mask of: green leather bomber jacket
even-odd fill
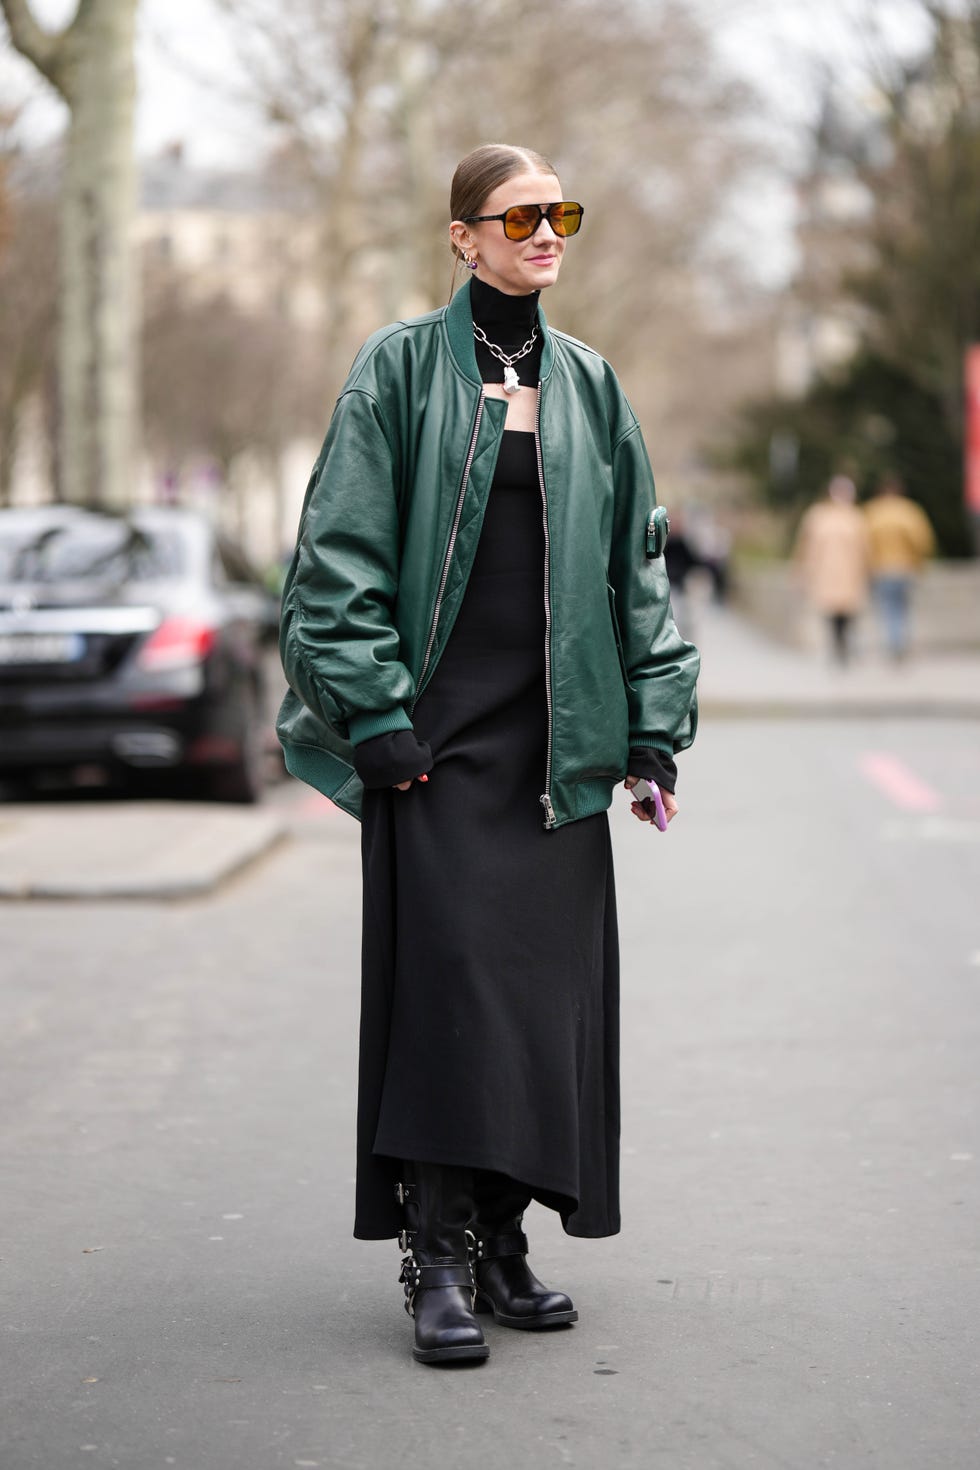
[[[308,484],[295,553],[284,584],[280,644],[288,688],[276,725],[288,769],[358,817],[363,789],[351,762],[352,746],[390,730],[412,727],[412,711],[446,648],[474,559],[506,417],[506,402],[485,396],[477,369],[468,284],[442,310],[388,326],[368,339],[351,368]],[[544,825],[550,829],[606,809],[626,771],[630,747],[643,746],[670,755],[692,743],[696,727],[697,650],[680,637],[671,614],[663,555],[649,555],[655,485],[638,423],[610,366],[588,346],[549,327],[538,308],[543,342],[536,436],[545,540],[546,668],[549,732],[540,798]]]

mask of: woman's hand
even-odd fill
[[[433,764],[430,747],[427,742],[418,739],[413,729],[400,729],[383,733],[355,746],[353,753],[353,765],[366,790],[398,789],[407,790],[416,780],[425,782]]]
[[[406,791],[417,781],[423,783],[427,783],[429,778],[427,774],[422,774],[410,780],[395,784],[394,789],[401,791]]]
[[[665,815],[668,823],[672,820],[679,810],[675,796],[663,788],[659,788],[664,806]],[[632,813],[640,820],[649,823],[654,821],[653,814],[638,802],[634,801],[631,806]],[[632,790],[641,778],[637,776],[628,775],[624,782],[625,789]]]

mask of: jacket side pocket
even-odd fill
[[[607,592],[611,621],[625,688],[632,691],[634,687],[629,680],[625,655],[615,602],[616,595],[613,587],[607,583]]]

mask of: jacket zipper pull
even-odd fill
[[[555,826],[556,820],[554,811],[549,794],[546,793],[540,796],[540,802],[544,808],[545,812],[545,821],[544,825],[546,830]]]

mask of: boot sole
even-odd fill
[[[485,1344],[464,1344],[439,1348],[425,1349],[413,1347],[413,1356],[417,1361],[428,1364],[450,1362],[473,1361],[485,1361],[489,1356],[489,1346]]]
[[[496,1323],[512,1329],[533,1331],[571,1324],[578,1321],[578,1313],[576,1309],[528,1317],[516,1317],[500,1313],[493,1304],[491,1299],[482,1292],[478,1294],[474,1309],[476,1313],[492,1314]]]

